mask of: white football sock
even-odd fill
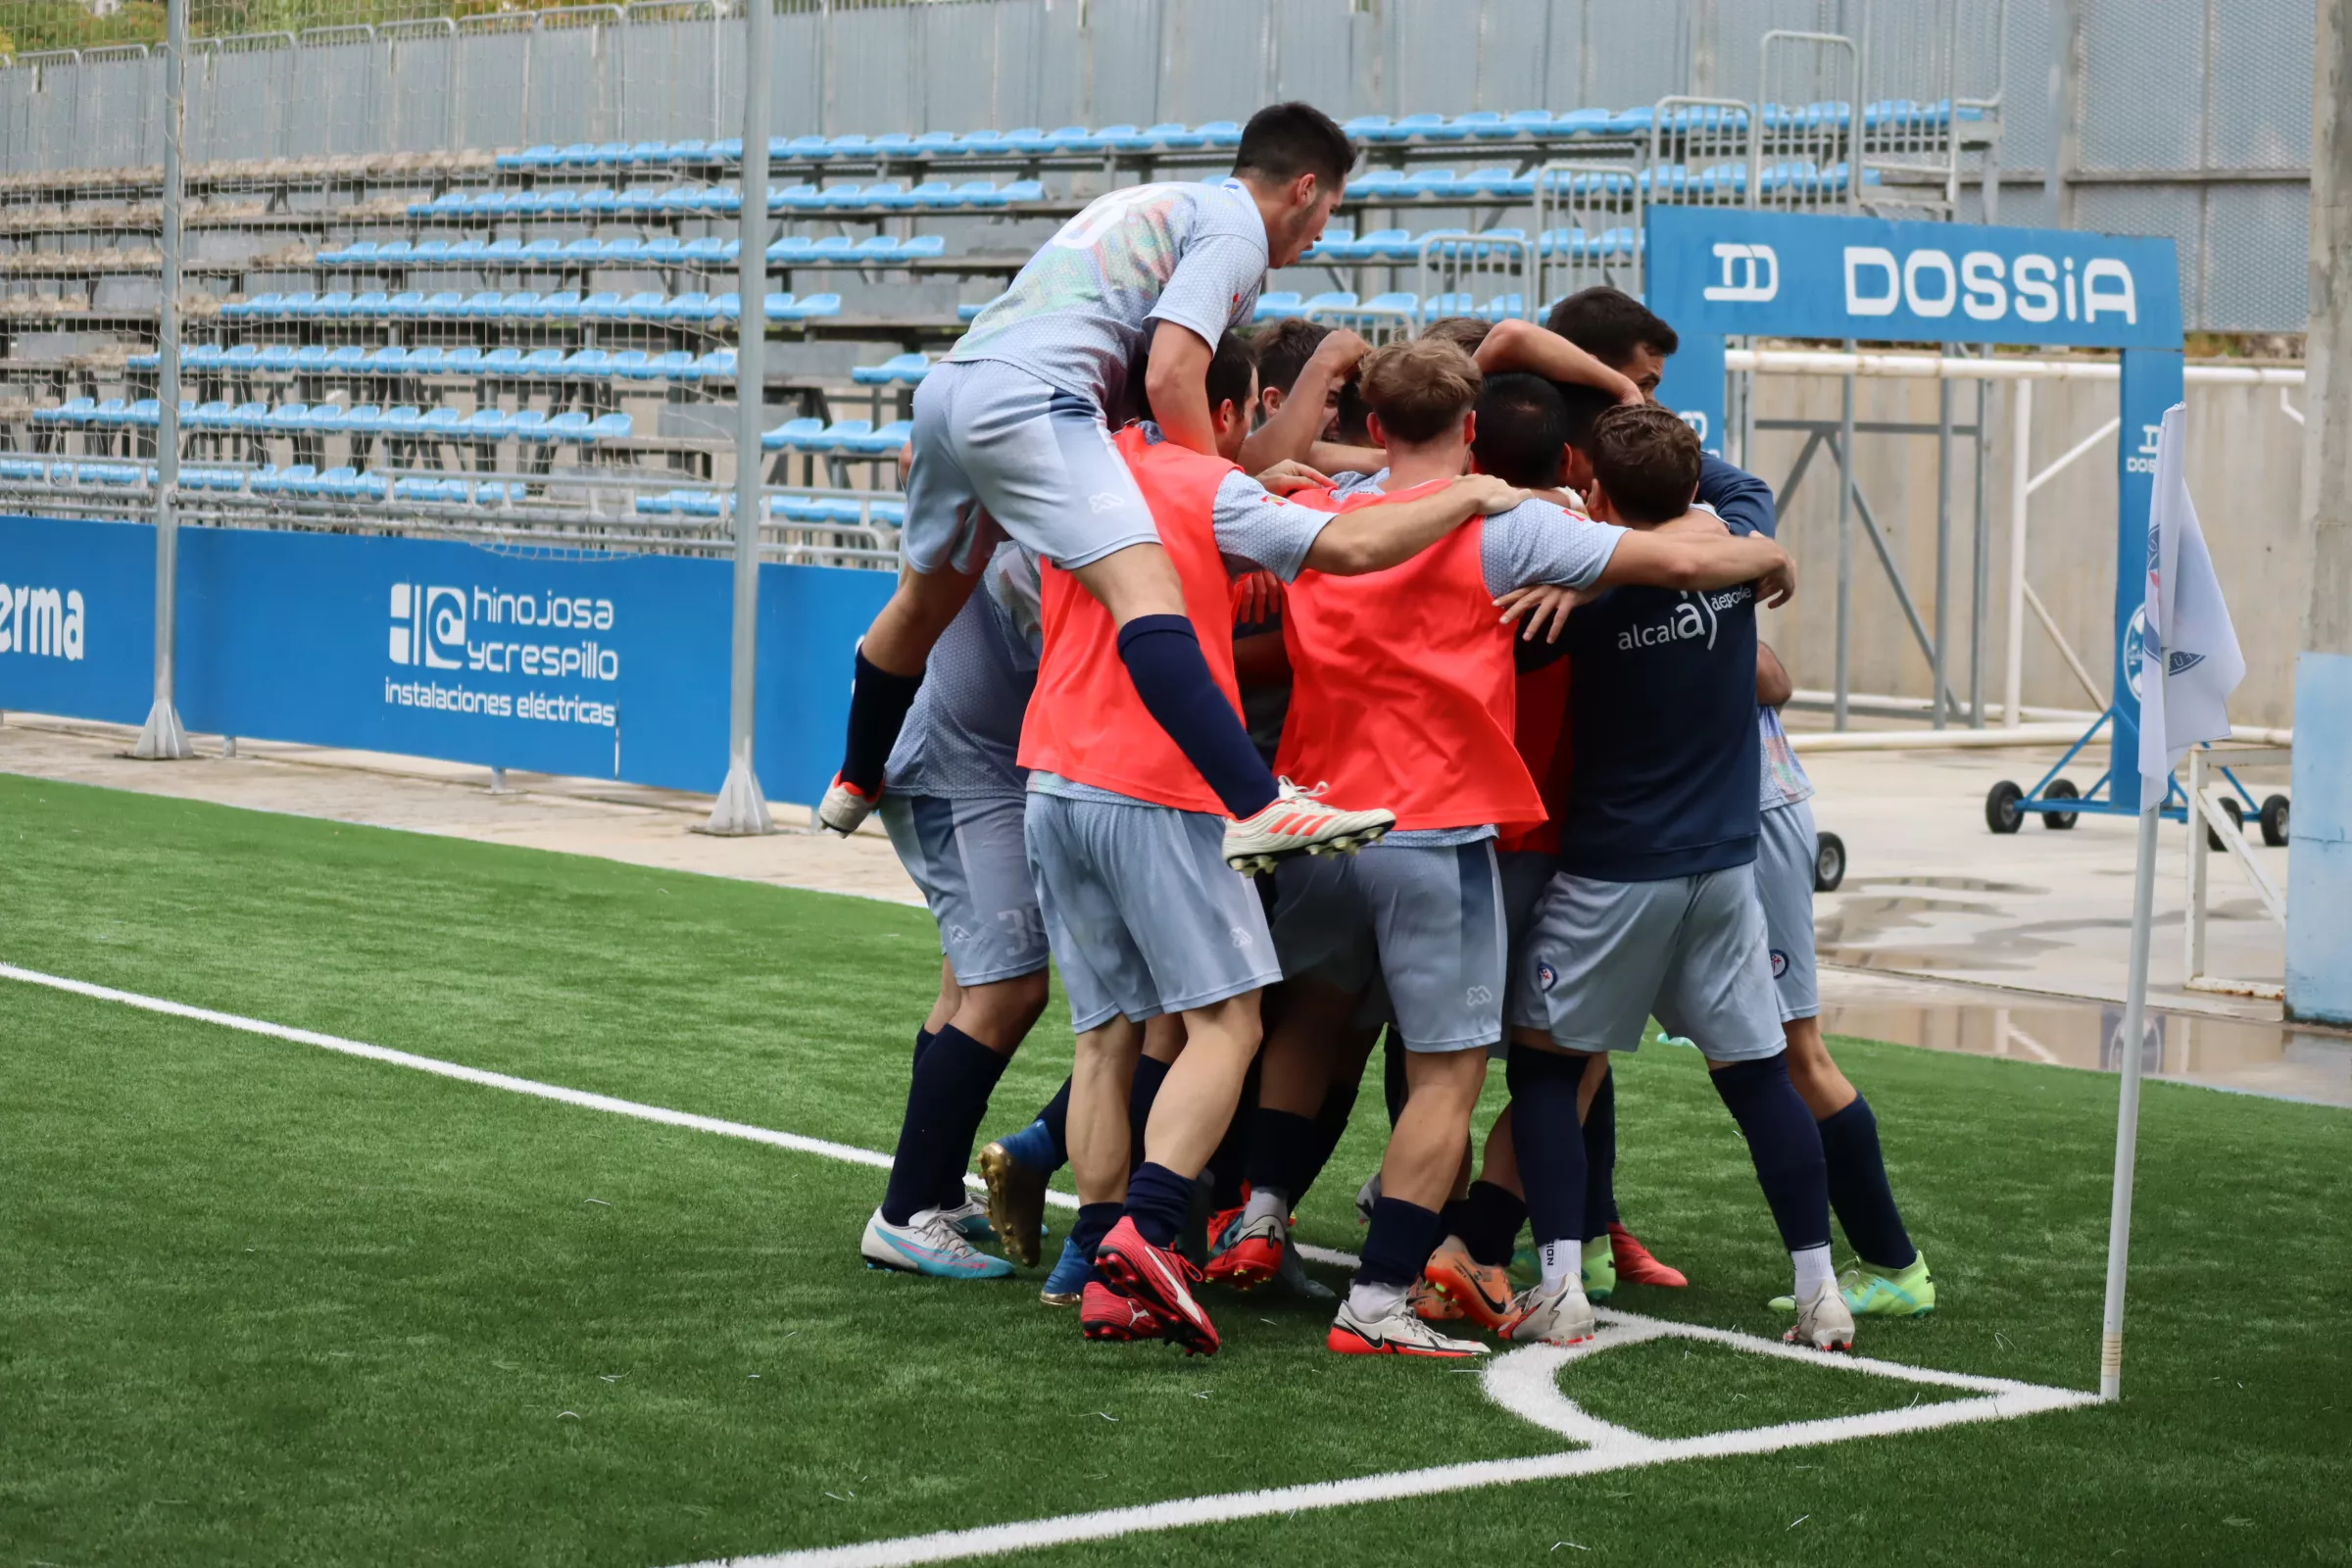
[[[1348,1308],[1359,1318],[1368,1320],[1390,1315],[1401,1305],[1406,1296],[1406,1287],[1366,1282],[1360,1279],[1351,1285],[1348,1299]]]
[[[1287,1224],[1288,1202],[1286,1195],[1270,1189],[1253,1189],[1243,1213],[1242,1223],[1246,1224],[1270,1217]]]
[[[1822,1285],[1836,1285],[1831,1247],[1825,1244],[1817,1247],[1790,1252],[1794,1273],[1794,1298],[1801,1304],[1810,1299]]]
[[[1581,1290],[1583,1246],[1579,1240],[1570,1239],[1541,1244],[1538,1250],[1541,1263],[1543,1288],[1548,1292],[1565,1280],[1578,1281]]]

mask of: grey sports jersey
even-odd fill
[[[1486,518],[1481,543],[1482,571],[1489,590],[1498,595],[1515,588],[1539,584],[1553,584],[1580,589],[1592,585],[1605,568],[1626,529],[1579,516],[1550,502],[1532,497],[1518,507]]]
[[[1153,320],[1173,320],[1213,346],[1227,328],[1250,321],[1270,262],[1263,221],[1245,185],[1229,179],[1205,183],[1157,183],[1116,189],[1094,201],[1048,242],[975,320],[949,357],[953,361],[994,360],[1012,364],[1055,388],[1089,399],[1117,422],[1127,410],[1130,369],[1144,360]]]
[[[1041,635],[1037,564],[1019,546],[1000,544],[973,595],[934,647],[920,687],[885,769],[890,792],[955,801],[1023,796],[1026,776],[1015,760],[1027,703],[1036,682]]]

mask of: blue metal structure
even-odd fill
[[[1729,337],[1782,337],[1905,343],[1971,342],[2122,351],[2113,702],[2066,754],[2071,760],[2105,730],[2109,740],[2109,769],[2088,791],[2066,794],[2057,768],[2010,804],[2016,812],[2134,814],[2140,807],[2137,765],[2140,623],[2157,437],[2164,412],[2182,398],[2182,334],[2175,246],[2166,238],[1698,208],[1653,207],[1646,216],[1648,305],[1675,325],[1682,342],[1657,396],[1694,426],[1707,449],[1720,452],[1725,404],[1724,348]],[[2183,817],[2181,805],[2167,803],[2167,815]]]

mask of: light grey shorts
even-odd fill
[[[1136,543],[1157,541],[1155,523],[1126,463],[1113,444],[1102,410],[1088,399],[1064,392],[1006,363],[979,361],[936,364],[915,391],[903,550],[906,564],[926,575],[944,565],[966,575],[979,570],[1004,535],[1064,567],[1081,566]]]
[[[1296,858],[1278,866],[1274,941],[1286,976],[1310,976],[1357,993],[1380,981],[1398,1036],[1413,1051],[1444,1052],[1487,1048],[1500,1039],[1507,938],[1493,840],[1455,846],[1376,844],[1350,857]]]
[[[1820,1008],[1816,973],[1813,911],[1816,825],[1808,801],[1764,808],[1754,869],[1757,896],[1765,919],[1772,975],[1777,985],[1780,1016],[1783,1021],[1818,1016]]]
[[[1690,1039],[1710,1060],[1731,1061],[1767,1057],[1785,1049],[1752,870],[1744,865],[1690,876],[1637,883],[1606,882],[1558,873],[1545,888],[1511,983],[1511,1024],[1542,1030],[1560,1048],[1580,1052],[1632,1052],[1641,1046],[1647,1017],[1653,1013],[1668,1032]]]
[[[939,928],[943,952],[959,985],[976,986],[1014,978],[1046,968],[1050,951],[1024,846],[1024,800],[1019,797],[961,800],[888,793],[878,810],[903,864],[922,892]]]
[[[1069,999],[1074,1031],[1084,1033],[1121,1014],[1135,1021],[1201,1006],[1261,988],[1281,978],[1258,894],[1222,860],[1223,818],[1152,805],[1073,800],[1033,791],[1027,798],[1026,854],[1050,942]]]

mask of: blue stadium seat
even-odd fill
[[[1039,202],[1045,199],[1044,186],[1040,180],[1026,179],[1009,182],[999,188],[996,194],[1001,200],[988,205],[1006,205],[1024,202]]]
[[[1329,312],[1343,310],[1354,307],[1358,304],[1358,296],[1351,291],[1325,291],[1309,298],[1303,303],[1302,314],[1310,315],[1319,311]]]
[[[736,371],[736,355],[733,349],[721,349],[709,352],[698,359],[683,351],[674,351],[659,356],[654,364],[664,368],[662,372],[679,379],[731,379]]]
[[[85,421],[95,409],[96,400],[89,396],[76,396],[54,408],[35,411],[32,416],[33,422],[51,424],[79,424]]]
[[[627,318],[642,320],[658,320],[665,318],[668,303],[667,296],[654,291],[642,291],[631,295],[621,303],[619,314]]]
[[[584,320],[609,320],[618,318],[622,314],[622,297],[617,292],[604,291],[590,294],[580,302],[574,315]]]
[[[837,293],[821,293],[803,297],[792,306],[789,318],[804,320],[841,315],[843,298]]]
[[[954,181],[942,179],[919,182],[907,193],[910,205],[927,209],[947,209],[958,205]]]
[[[893,456],[910,439],[912,426],[909,420],[895,420],[861,434],[852,431],[840,443],[846,450],[863,456]],[[851,424],[858,421],[844,421]]]
[[[1350,201],[1373,200],[1394,200],[1410,193],[1409,187],[1410,177],[1406,172],[1397,170],[1370,170],[1348,177],[1345,198]]]
[[[854,367],[852,373],[853,383],[864,385],[914,384],[921,382],[931,364],[930,357],[923,352],[902,353],[878,365]]]
[[[1242,127],[1238,122],[1220,120],[1206,122],[1195,127],[1195,133],[1201,138],[1201,144],[1208,147],[1231,148],[1240,146]]]
[[[483,350],[472,346],[462,346],[446,350],[440,368],[443,374],[479,373],[483,368],[484,358]]]
[[[977,208],[989,208],[1006,205],[1009,199],[999,185],[991,180],[965,181],[956,187],[956,195],[959,206]]]
[[[613,412],[598,416],[591,422],[583,439],[592,442],[628,440],[633,434],[633,418],[627,413]]]
[[[1504,117],[1505,133],[1513,136],[1544,137],[1553,132],[1555,122],[1550,112],[1539,109],[1512,112]]]
[[[501,347],[489,351],[484,357],[482,368],[484,374],[499,377],[511,377],[520,373],[524,355],[520,349],[510,347]]]
[[[1447,128],[1456,139],[1465,134],[1471,137],[1491,139],[1509,136],[1516,133],[1504,122],[1500,113],[1492,111],[1475,111],[1461,114],[1453,118]]]
[[[256,401],[239,404],[231,410],[224,423],[228,430],[249,433],[257,433],[269,427],[271,410],[269,404]]]
[[[525,354],[521,363],[521,370],[527,376],[552,378],[561,374],[566,352],[561,348],[545,347],[532,350]]]
[[[203,402],[183,422],[189,430],[206,432],[225,430],[228,426],[231,406],[224,400]]]
[[[366,368],[371,373],[397,372],[405,369],[408,360],[408,351],[400,345],[391,345],[371,351],[366,363]]]
[[[1301,256],[1301,261],[1344,260],[1351,259],[1348,253],[1355,238],[1353,228],[1328,225],[1314,244]]]
[[[990,301],[959,303],[957,307],[957,318],[959,322],[968,322],[978,318],[995,301],[993,297]]]
[[[485,405],[474,410],[464,418],[462,427],[465,437],[477,442],[502,440],[510,433],[512,420],[507,414],[495,406]]]
[[[1252,318],[1253,322],[1262,322],[1298,316],[1303,310],[1302,295],[1296,291],[1273,291],[1261,294],[1254,308]]]
[[[518,410],[508,417],[508,433],[516,440],[531,441],[539,439],[548,422],[548,416],[543,412],[531,410]]]
[[[612,374],[611,355],[606,351],[592,348],[584,348],[572,352],[564,362],[564,368],[568,376],[606,378]]]
[[[99,402],[83,422],[100,427],[122,427],[128,422],[128,401],[121,397],[112,397]]]
[[[791,419],[780,425],[762,433],[761,445],[764,450],[803,449],[805,441],[820,436],[825,428],[825,420],[811,416],[804,416]]]
[[[1469,190],[1489,197],[1532,198],[1535,193],[1535,177],[1532,173],[1521,175],[1507,166],[1495,166],[1474,170],[1461,176],[1456,188]]]
[[[416,433],[436,442],[458,439],[464,416],[459,410],[446,406],[438,406],[424,413]]]

